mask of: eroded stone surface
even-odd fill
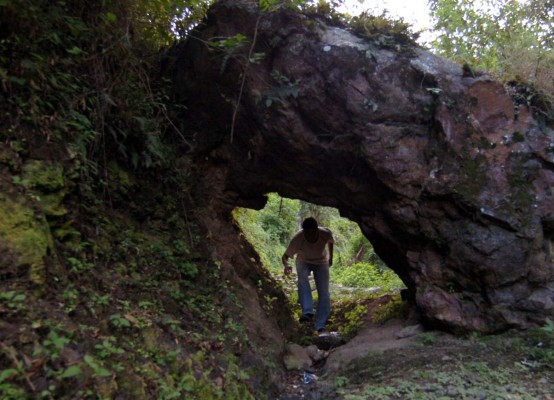
[[[206,25],[175,52],[174,81],[179,101],[186,101],[185,121],[195,133],[191,155],[197,159],[199,179],[194,196],[202,200],[214,219],[227,214],[236,206],[263,207],[263,193],[276,191],[282,195],[338,208],[342,214],[358,223],[382,259],[395,270],[414,293],[416,302],[428,322],[457,331],[475,330],[489,332],[541,322],[553,312],[554,266],[554,136],[552,128],[538,123],[524,106],[515,114],[513,100],[502,85],[486,76],[465,76],[461,67],[419,48],[387,47],[285,9],[262,14],[259,21],[254,52],[265,54],[261,62],[244,66],[250,43],[238,49],[212,51],[206,42],[240,33],[252,40],[258,16],[255,4],[244,0],[229,0],[218,3],[211,11]],[[240,107],[232,130],[233,116],[240,96]]]

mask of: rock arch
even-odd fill
[[[260,14],[255,1],[231,0],[216,3],[206,22],[188,41],[175,47],[172,70],[177,100],[187,105],[183,118],[195,138],[189,155],[195,159],[199,179],[196,194],[213,214],[228,213],[236,206],[259,208],[264,204],[263,194],[274,190],[284,196],[338,208],[343,215],[357,222],[382,258],[415,293],[416,303],[429,323],[452,330],[489,332],[515,327],[524,327],[543,321],[554,312],[554,133],[547,123],[535,119],[527,106],[517,106],[504,86],[485,75],[479,76],[414,45],[396,42],[385,34],[369,41],[313,18],[284,9]],[[213,39],[233,36],[239,33],[256,40],[252,51],[265,55],[258,63],[243,62],[250,54],[250,44],[218,51],[206,44]]]

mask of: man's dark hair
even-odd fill
[[[318,224],[314,217],[309,217],[305,219],[302,224],[302,228],[308,230],[314,230],[318,228]]]

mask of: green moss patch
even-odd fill
[[[59,164],[48,163],[37,160],[32,160],[23,165],[23,181],[26,187],[31,190],[42,207],[46,215],[50,217],[61,217],[68,213],[62,203],[68,192],[67,183],[65,179],[63,166]]]
[[[2,217],[0,220],[0,237],[7,247],[15,256],[17,264],[16,269],[26,268],[25,267],[29,268],[29,278],[34,284],[43,285],[45,280],[45,264],[44,260],[53,244],[52,239],[48,225],[44,216],[36,213],[33,209],[25,205],[26,201],[22,198],[17,198],[13,200],[0,193],[0,214]]]

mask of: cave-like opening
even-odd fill
[[[301,315],[296,287],[296,277],[294,272],[289,278],[283,274],[282,256],[290,240],[297,231],[301,229],[301,222],[308,217],[314,217],[319,224],[332,230],[335,241],[334,262],[330,272],[330,290],[333,308],[330,320],[331,326],[347,335],[353,334],[367,313],[367,309],[376,299],[385,297],[395,306],[399,306],[401,302],[400,290],[405,289],[405,283],[400,278],[377,254],[357,223],[341,215],[338,209],[331,207],[318,205],[302,200],[283,197],[276,193],[268,193],[265,207],[258,210],[236,207],[233,214],[247,240],[251,243],[259,255],[262,264],[280,284],[290,301],[294,313],[297,318]],[[317,304],[317,296],[313,275],[310,275],[310,283]]]

